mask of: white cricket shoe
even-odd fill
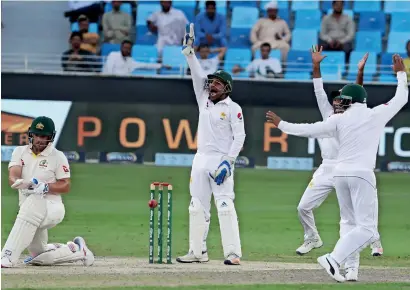
[[[74,238],[73,242],[79,246],[80,252],[81,250],[84,254],[84,257],[83,262],[84,266],[92,266],[94,263],[95,259],[94,255],[90,249],[88,248],[84,239],[85,238],[79,237],[75,237],[77,238]]]
[[[325,269],[330,276],[338,282],[345,282],[345,278],[340,272],[340,268],[336,261],[329,255],[331,254],[327,254],[322,256],[317,259],[318,263]]]
[[[372,253],[371,251],[372,256],[382,256],[383,254],[383,248],[380,241],[377,241],[371,244]]]
[[[313,249],[322,247],[323,243],[320,237],[318,235],[313,238],[307,238],[301,246],[297,249],[296,248],[296,253],[299,255],[303,255],[308,253]]]
[[[186,255],[178,257],[177,257],[176,261],[180,263],[201,263],[208,262],[209,260],[207,251],[202,251],[202,256],[200,257],[199,258],[194,255],[193,251],[189,251]]]
[[[1,260],[1,268],[12,268],[13,266],[13,265],[8,257],[4,256]]]
[[[348,268],[346,271],[345,279],[348,281],[358,281],[358,269],[354,268]]]
[[[230,255],[224,260],[224,264],[227,265],[240,265],[240,259],[237,255],[233,254]]]

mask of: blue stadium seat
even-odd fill
[[[310,73],[306,72],[305,73],[301,72],[286,72],[284,76],[284,79],[291,80],[309,80],[311,78]]]
[[[357,74],[357,65],[358,63],[362,58],[368,50],[363,50],[365,51],[352,51],[350,57],[348,71],[349,71],[349,75],[354,75],[354,80]],[[370,53],[367,61],[364,73],[364,75],[368,75],[371,76],[377,73],[377,54],[373,52],[374,53]]]
[[[120,44],[117,44],[103,43],[101,47],[101,54],[103,57],[108,55],[109,54],[113,51],[120,51]]]
[[[391,69],[392,62],[392,58],[394,54],[395,53],[382,53],[381,56],[381,61],[380,66],[381,64],[380,70],[380,74],[392,74],[392,67]],[[404,58],[407,57],[405,53],[401,53],[403,54],[399,54]]]
[[[311,54],[310,52],[306,50],[302,51],[290,50],[288,54],[287,63],[287,71],[290,73],[307,73],[311,72],[312,68],[312,63]]]
[[[410,40],[410,36],[409,32],[390,32],[388,39],[387,52],[396,53],[402,53],[406,52],[406,47],[405,47],[408,40]]]
[[[250,49],[232,48],[233,49],[228,49],[225,56],[224,68],[227,72],[232,73],[232,69],[235,65],[239,65],[244,68],[246,68],[251,61],[252,54]],[[238,74],[235,74],[234,77],[249,77],[248,72],[245,71]]]
[[[349,73],[346,78],[347,80],[351,82],[355,82],[357,77],[357,72],[355,73]],[[373,75],[365,74],[363,77],[364,82],[369,82],[373,81]]]
[[[270,55],[270,57],[279,59],[280,61],[281,57],[281,53],[280,50],[276,49],[275,50],[271,50]],[[259,49],[255,51],[255,53],[254,58],[256,59],[261,58],[261,53]]]
[[[160,74],[168,75],[171,74],[173,75],[178,74],[184,74],[185,71],[187,66],[186,61],[184,56],[181,52],[181,47],[179,46],[166,46],[163,48],[162,57],[162,61],[163,65],[173,66],[172,67],[172,69],[162,69],[160,70]]]
[[[341,74],[345,72],[345,53],[341,51],[326,51],[322,53],[328,57],[324,58],[321,64],[321,70],[322,74]]]
[[[370,1],[354,1],[353,4],[353,11],[356,13],[374,11],[380,11],[381,9],[381,1],[379,0],[374,0]]]
[[[329,9],[332,9],[332,2],[334,1],[330,0],[325,0],[327,1],[322,1],[321,11],[322,10],[324,12],[328,12]],[[348,9],[347,10],[351,8],[350,6],[350,2],[352,1],[344,1],[344,9]]]
[[[325,81],[338,81],[342,80],[342,75],[338,73],[332,73],[328,74],[330,73],[323,74],[322,72],[322,79]]]
[[[236,7],[257,7],[257,1],[230,1],[229,6],[232,9]]]
[[[279,9],[278,12],[278,16],[286,22],[287,22],[289,26],[290,22],[290,14],[288,9]],[[267,16],[267,12],[265,11],[264,10],[263,14],[266,18]],[[310,9],[309,11],[311,11]]]
[[[408,12],[395,12],[391,14],[391,20],[390,31],[400,32],[404,32],[405,31],[410,32],[410,13]]]
[[[288,10],[289,8],[289,1],[287,0],[281,0],[277,1],[278,6],[278,10]],[[262,0],[261,2],[260,0],[260,5],[261,11],[266,12],[265,6],[270,2],[273,0]]]
[[[216,2],[216,9],[217,13],[219,13],[223,15],[226,15],[227,13],[227,0],[219,0],[217,1]],[[205,4],[207,0],[200,0],[199,3],[199,10],[201,11],[205,10]]]
[[[385,1],[384,6],[384,11],[389,14],[395,12],[410,12],[410,1],[404,0],[406,1],[394,1],[388,0],[390,1]]]
[[[120,7],[120,11],[127,13],[131,15],[132,15],[132,7],[130,3],[122,3]],[[108,12],[112,11],[112,4],[109,2],[108,1],[105,5],[104,10],[105,13]]]
[[[173,2],[176,3],[172,6],[176,9],[178,9],[182,11],[185,15],[187,19],[190,23],[193,22],[195,22],[195,7],[193,7],[186,5],[178,5],[181,3],[177,2]],[[183,3],[185,2],[180,2]]]
[[[153,45],[156,43],[157,39],[157,34],[155,34],[149,31],[148,27],[145,25],[139,25],[138,27],[137,25],[136,31],[137,35],[136,36],[136,43],[146,45]]]
[[[381,31],[384,35],[386,26],[385,16],[384,12],[380,11],[377,12],[361,12],[360,15],[358,29],[360,31],[366,31],[370,30],[375,31]]]
[[[132,48],[132,58],[138,62],[151,63],[157,63],[158,58],[157,51],[156,47],[149,45],[134,45]],[[132,72],[132,74],[145,75],[153,75],[158,74],[156,70],[146,70],[141,69],[141,70],[137,69]]]
[[[250,28],[231,28],[230,30],[229,47],[236,48],[248,48],[251,46],[250,37]]]
[[[99,33],[98,24],[96,23],[89,23],[89,32],[92,33]],[[71,24],[71,31],[77,31],[79,30],[79,26],[78,22],[75,22]]]
[[[397,79],[396,75],[395,75],[391,73],[391,74],[380,75],[379,80],[379,82],[393,83],[397,83]]]
[[[196,8],[197,2],[196,4],[196,0],[186,0],[182,1],[174,1],[172,2],[172,6],[176,8],[179,7],[183,7],[181,6]]]
[[[356,33],[355,40],[355,50],[360,51],[366,51],[380,53],[382,50],[382,36],[380,31],[359,31]]]
[[[303,10],[319,10],[319,1],[317,0],[312,0],[310,1],[292,1],[292,11]]]
[[[253,7],[234,7],[233,10],[232,15],[232,19],[231,28],[252,28],[253,26],[257,21],[259,17],[259,12],[257,8]]]
[[[296,13],[294,29],[313,29],[320,30],[322,14],[320,10],[299,10]]]
[[[292,40],[291,49],[295,50],[308,51],[313,46],[311,45],[316,45],[318,40],[318,34],[317,30],[311,29],[294,29],[292,33]]]
[[[343,12],[343,14],[350,16],[353,20],[354,19],[354,15],[353,10],[344,9]],[[330,9],[327,11],[327,15],[329,15],[333,13],[333,9]]]
[[[136,23],[137,26],[142,25],[146,25],[147,20],[151,14],[157,11],[159,11],[161,10],[161,6],[158,4],[140,4],[137,6]]]

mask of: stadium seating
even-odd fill
[[[152,63],[157,63],[158,56],[156,47],[149,45],[134,45],[132,48],[132,54],[133,59],[139,62]],[[133,74],[151,75],[156,75],[156,70],[135,70],[134,69]]]
[[[311,54],[309,51],[303,50],[305,51],[290,50],[288,54],[287,61],[287,69],[288,73],[298,73],[302,72],[306,73],[310,73],[312,69],[312,63]]]
[[[132,8],[130,3],[122,3],[120,7],[120,11],[127,13],[131,15],[132,15]],[[112,11],[112,4],[109,2],[108,1],[105,5],[104,10],[105,13]]]
[[[216,9],[217,13],[219,13],[223,15],[226,15],[227,13],[227,1],[225,0],[220,0],[216,1]],[[205,9],[205,4],[207,0],[200,0],[199,3],[199,10],[202,11]]]
[[[270,55],[271,58],[276,58],[280,60],[281,58],[281,54],[280,50],[271,50]],[[260,50],[256,50],[255,53],[254,58],[256,59],[261,58],[261,54]]]
[[[380,11],[381,9],[381,1],[379,0],[373,0],[371,1],[354,1],[353,4],[353,11],[356,13],[365,12],[376,11]]]
[[[257,1],[230,1],[229,6],[232,10],[235,7],[257,7]]]
[[[322,53],[328,57],[324,58],[321,64],[321,73],[331,75],[331,74],[336,75],[340,74],[340,75],[345,72],[345,53],[341,51],[326,51]]]
[[[161,68],[160,73],[165,75],[170,74],[174,75],[177,74],[183,74],[185,70],[186,66],[186,61],[184,56],[181,52],[181,47],[179,46],[166,46],[163,48],[162,57],[162,61],[163,65],[167,65],[173,67],[170,69],[162,69]]]
[[[309,80],[311,77],[310,73],[304,72],[286,72],[284,76],[284,79],[291,80]]]
[[[366,51],[380,53],[382,50],[382,36],[380,31],[359,31],[356,33],[355,40],[355,50],[360,51]]]
[[[391,14],[391,20],[390,31],[399,32],[405,32],[405,31],[410,33],[410,12],[395,12]]]
[[[257,21],[259,16],[259,12],[257,8],[251,7],[234,7],[232,13],[232,19],[231,28],[252,28],[252,27]]]
[[[367,51],[367,50],[363,51],[353,51],[350,56],[347,79],[352,80],[356,79],[357,72],[358,70],[357,65],[359,62],[363,57]],[[373,76],[373,75],[377,73],[377,54],[375,53],[370,53],[367,61],[365,69],[364,74],[367,80],[371,80]]]
[[[396,53],[404,53],[406,50],[405,46],[407,42],[410,38],[409,32],[398,32],[392,31],[394,32],[390,32],[388,40],[387,51],[387,52]]]
[[[136,27],[136,43],[144,45],[152,45],[156,43],[157,39],[157,35],[149,31],[147,25],[140,25]]]
[[[137,8],[136,21],[136,25],[146,25],[147,20],[151,14],[157,11],[159,11],[161,10],[161,6],[158,4],[139,4]]]
[[[103,57],[108,55],[109,54],[113,51],[120,51],[120,44],[117,44],[103,43],[101,47],[101,54]]]
[[[251,51],[248,49],[232,48],[233,49],[228,49],[225,56],[224,68],[227,72],[232,73],[232,69],[235,65],[239,65],[244,68],[246,68],[251,61],[251,56],[252,58]],[[234,77],[249,77],[248,72],[245,71],[238,74],[235,74]]]
[[[96,23],[89,23],[89,32],[92,33],[99,33],[98,24]],[[75,22],[71,24],[71,31],[77,31],[79,30],[79,26],[78,22]]]
[[[286,22],[287,22],[288,26],[290,23],[290,14],[288,9],[279,9],[278,12],[278,16]],[[267,11],[263,11],[263,16],[266,17],[267,17]],[[310,9],[309,11],[311,11]]]
[[[230,39],[228,45],[233,48],[248,48],[251,46],[250,37],[250,28],[231,28],[230,33]]]
[[[338,81],[342,80],[342,78],[341,74],[337,73],[328,74],[330,73],[324,74],[322,72],[322,79],[325,81]]]
[[[292,42],[291,49],[295,50],[308,51],[313,46],[311,45],[316,45],[318,40],[318,34],[317,30],[311,29],[294,29],[292,33]]]
[[[344,11],[343,9],[343,14],[350,16],[353,20],[354,19],[354,15],[353,10],[351,10],[345,9]],[[333,9],[329,9],[327,12],[328,16],[329,15],[333,13]]]
[[[397,83],[397,79],[396,75],[395,75],[391,73],[391,74],[382,75],[379,77],[379,81],[382,82],[393,83]]]
[[[410,1],[404,0],[406,1],[390,1],[390,0],[384,2],[384,9],[385,13],[392,14],[390,13],[397,12],[410,12]]]
[[[385,15],[383,12],[379,11],[377,12],[361,12],[360,15],[358,27],[359,32],[360,31],[369,31],[367,30],[376,31],[380,31],[383,35],[385,32],[386,23],[385,19]]]
[[[380,74],[383,75],[383,74],[388,75],[392,74],[392,67],[391,69],[392,62],[392,58],[394,53],[382,53],[381,56],[381,61],[380,66],[381,64],[380,70]],[[406,57],[406,54],[404,53],[399,55],[404,58]]]
[[[319,31],[320,30],[321,22],[321,18],[322,14],[320,10],[300,10],[296,11],[295,23],[294,28],[297,29],[315,29]]]
[[[322,1],[321,11],[322,10],[324,12],[328,12],[329,9],[332,9],[332,2],[334,1],[329,0],[325,0],[327,1]],[[352,1],[344,1],[344,9],[349,9],[351,8],[350,6],[350,2]]]
[[[305,10],[319,10],[319,1],[317,0],[312,0],[310,1],[292,1],[292,11]]]

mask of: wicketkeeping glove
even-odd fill
[[[226,179],[232,175],[232,170],[233,172],[235,162],[235,158],[224,156],[222,161],[218,167],[214,174],[209,173],[210,177],[214,179],[215,183],[218,185],[222,184]]]
[[[195,40],[194,29],[194,25],[192,22],[189,27],[189,31],[188,33],[186,29],[186,33],[183,40],[182,54],[186,55],[187,56],[194,54],[194,52],[193,45]]]
[[[17,179],[11,186],[12,189],[27,189],[33,186],[32,180]]]

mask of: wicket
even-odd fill
[[[157,225],[158,229],[157,240],[158,246],[157,259],[157,263],[162,264],[163,262],[163,229],[163,190],[166,186],[168,195],[167,198],[167,241],[166,239],[167,245],[167,264],[172,264],[172,252],[171,254],[172,246],[172,185],[168,183],[162,182],[153,182],[150,186],[150,199],[153,200],[155,199],[155,192],[158,187],[158,201],[157,209],[158,221]],[[154,263],[154,234],[155,228],[154,221],[154,212],[155,208],[150,208],[149,233],[149,263],[152,264]]]

